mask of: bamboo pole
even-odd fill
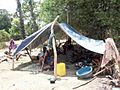
[[[54,76],[56,80],[57,77],[57,53],[55,41],[55,37],[53,37],[52,40],[53,49],[54,55]],[[60,17],[58,15],[53,22],[51,28],[51,35],[54,35],[54,29],[53,28],[55,24],[56,23],[58,18]]]

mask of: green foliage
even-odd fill
[[[11,26],[11,19],[9,14],[7,13],[9,12],[4,9],[0,9],[0,30],[5,29],[7,31]]]
[[[0,42],[0,49],[2,49],[6,47],[7,47],[5,43],[6,42]]]
[[[22,9],[24,13],[23,12],[24,16],[26,23],[25,22],[26,26],[25,24],[26,33],[27,35],[34,32],[38,30],[38,26],[39,22],[37,21],[39,21],[38,14],[39,12],[38,7],[38,3],[33,0],[24,0],[23,4],[22,5]]]
[[[11,40],[10,39],[10,35],[4,30],[0,30],[0,42],[3,42]]]
[[[44,1],[40,6],[40,14],[39,15],[42,20],[46,22],[50,22],[54,20],[54,19],[57,15],[61,15],[60,16],[59,20],[63,21],[61,20],[66,21],[61,17],[65,17],[64,14],[65,16],[64,12],[65,14],[65,7],[66,5],[65,0],[44,0]]]
[[[28,22],[25,26],[26,34],[28,36],[32,34],[33,32],[33,30],[31,28],[29,23]]]
[[[120,51],[120,36],[114,36],[114,39],[117,46],[117,49],[118,47]]]
[[[117,33],[118,36],[120,33],[120,12],[120,0],[85,0],[44,0],[44,1],[40,6],[40,12],[41,10],[40,16],[44,21],[49,22],[53,21],[56,16],[59,15],[60,15],[60,19],[59,20],[64,22],[68,19],[67,18],[69,19],[69,22],[68,23],[75,28],[81,33],[89,37],[97,39],[104,39],[108,37],[113,37],[114,34],[112,33]],[[110,29],[110,33],[109,31]],[[67,15],[68,13],[68,16]],[[110,35],[112,36],[109,36]]]
[[[14,36],[20,35],[20,22],[18,18],[14,18],[11,23],[12,25],[10,29],[9,28],[9,32],[11,36],[12,37],[16,37]]]
[[[24,28],[24,22],[22,9],[21,5],[21,1],[20,0],[16,0],[17,5],[17,9],[18,15],[17,16],[19,17],[20,23],[20,31],[22,39],[24,39],[26,36]]]

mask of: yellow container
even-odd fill
[[[66,67],[65,63],[58,63],[57,66],[57,75],[60,76],[65,76],[66,74]]]

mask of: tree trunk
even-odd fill
[[[36,20],[33,10],[33,5],[32,0],[29,0],[29,4],[30,8],[31,18],[33,23],[32,27],[33,27],[34,32],[38,30],[38,26],[35,20]]]
[[[20,0],[17,0],[17,10],[19,14],[20,24],[20,29],[21,35],[24,40],[25,37],[25,33],[24,26],[24,22],[22,13]]]

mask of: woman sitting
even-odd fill
[[[44,68],[44,64],[46,64],[50,66],[53,64],[53,59],[51,58],[51,54],[49,49],[48,51],[46,47],[43,47],[43,51],[39,54],[38,53],[39,59],[39,60],[38,64],[41,65],[42,63],[41,70],[45,69]]]
[[[69,49],[69,47],[73,47],[73,45],[71,43],[71,39],[70,36],[63,46],[63,52],[66,56],[66,54]]]

